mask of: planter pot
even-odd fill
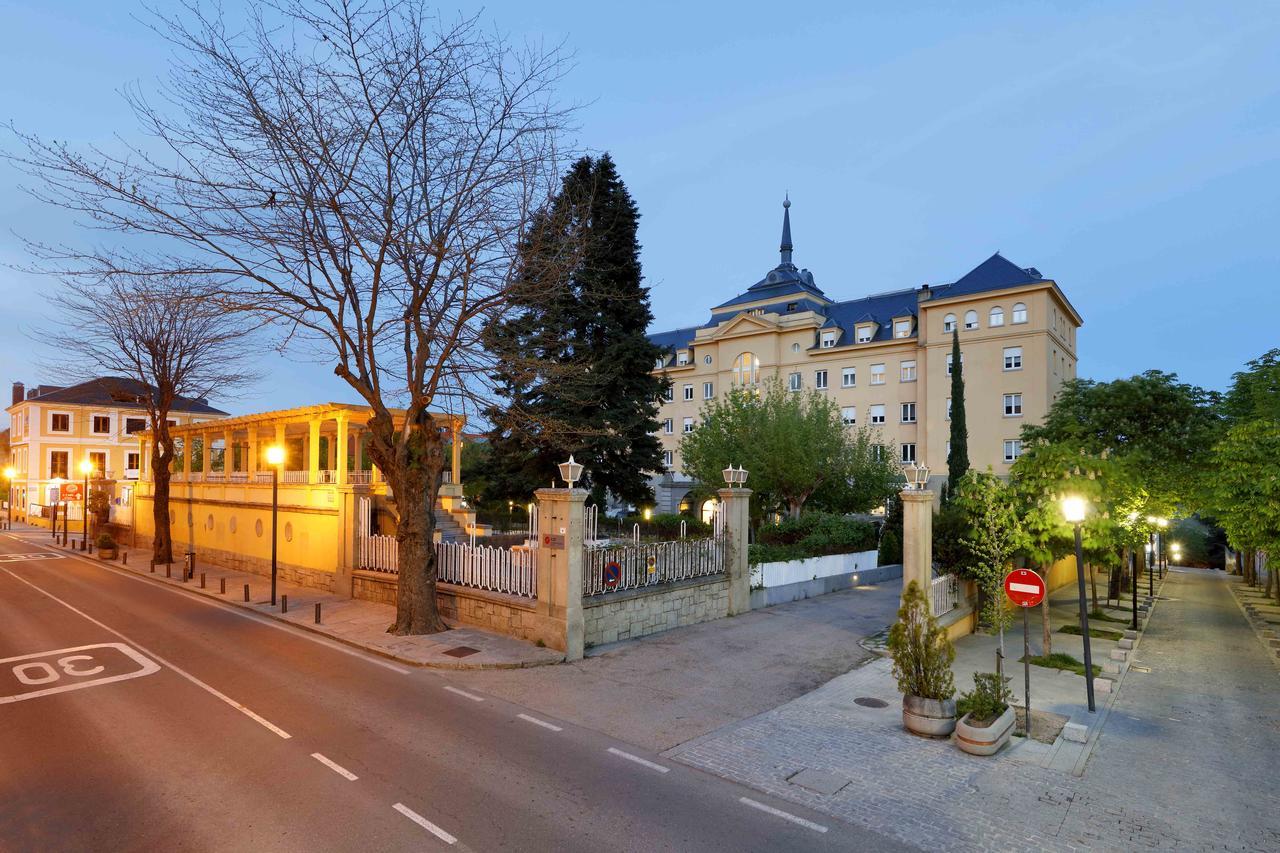
[[[903,695],[903,724],[905,729],[914,734],[929,737],[946,737],[951,735],[956,726],[955,714],[956,708],[954,699],[940,700],[928,699],[911,695]]]
[[[100,560],[107,561],[117,559],[117,549],[113,548],[98,548],[98,556]]]
[[[961,750],[972,755],[987,756],[995,754],[1010,740],[1016,721],[1015,709],[1011,706],[987,727],[979,727],[969,723],[970,715],[967,714],[958,721],[955,728],[955,741]]]

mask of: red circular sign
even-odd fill
[[[1014,604],[1024,607],[1033,607],[1041,603],[1046,593],[1046,588],[1043,580],[1035,571],[1024,569],[1016,569],[1008,574],[1004,581],[1004,589],[1007,596]]]

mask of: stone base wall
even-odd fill
[[[195,571],[198,576],[202,565],[210,564],[233,570],[260,575],[269,580],[271,572],[270,560],[240,553],[207,547],[198,547],[195,553],[196,566]],[[335,578],[334,573],[312,568],[285,563],[277,560],[277,575],[280,582],[293,584],[332,593],[340,593],[335,588]],[[185,544],[174,541],[174,567],[185,565]]]
[[[695,624],[724,617],[728,611],[728,581],[722,574],[643,589],[616,592],[584,598],[585,645],[589,647],[643,636],[678,627]]]
[[[753,587],[750,592],[751,608],[755,609],[782,604],[848,589],[861,585],[872,585],[902,579],[902,567],[899,563],[858,571],[856,584],[854,572],[824,577],[768,588]]]

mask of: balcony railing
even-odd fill
[[[309,480],[309,472],[305,470],[287,470],[282,473],[281,482],[292,484],[306,484]]]

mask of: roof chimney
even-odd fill
[[[17,381],[12,384],[12,405],[15,405],[21,402],[25,399],[25,387],[23,382]]]
[[[920,289],[917,293],[917,301],[920,303],[927,301],[932,297],[930,285],[926,283]]]

